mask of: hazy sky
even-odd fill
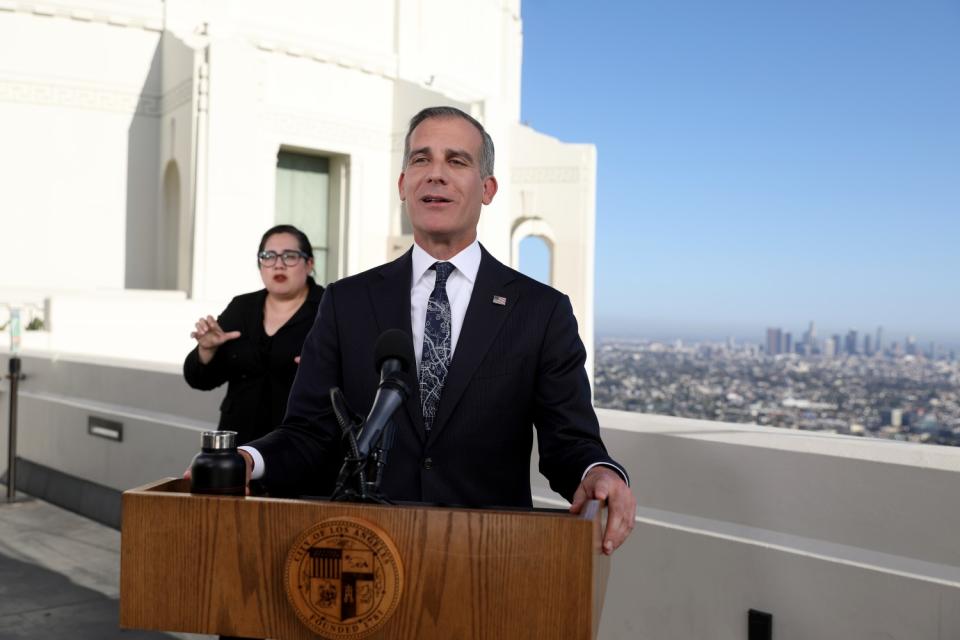
[[[598,148],[596,319],[600,334],[707,336],[730,334],[762,340],[766,325],[801,331],[814,319],[821,333],[854,328],[870,331],[883,324],[889,337],[911,331],[921,340],[960,341],[960,3],[956,0],[809,0],[802,2],[684,0],[596,2],[523,0],[524,53],[522,118],[538,130],[571,142],[593,142]]]

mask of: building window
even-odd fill
[[[277,157],[275,203],[275,219],[277,224],[293,224],[306,233],[312,244],[315,262],[316,280],[323,285],[338,278],[341,273],[341,237],[346,161],[338,157],[307,154],[285,150],[280,150]]]

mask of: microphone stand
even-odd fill
[[[357,442],[357,434],[362,430],[365,421],[351,411],[339,387],[333,387],[330,391],[331,405],[347,446],[347,451],[333,492],[331,496],[331,501],[340,501],[366,503],[393,504],[379,490],[383,468],[386,464],[387,452],[393,444],[394,422],[390,420],[381,435],[374,453],[365,458],[360,454]],[[373,465],[371,470],[375,475],[375,481],[367,482],[367,465]]]
[[[356,435],[363,426],[363,420],[358,418],[349,408],[341,390],[334,386],[330,391],[331,404],[337,421],[347,445],[347,451],[330,500],[337,501],[368,502],[364,459],[360,456],[357,444]]]
[[[372,473],[374,480],[368,483],[367,495],[376,498],[378,502],[390,504],[390,502],[380,491],[380,487],[385,466],[386,466],[388,454],[393,445],[395,429],[395,422],[391,419],[385,427],[383,432],[371,457],[373,466]]]

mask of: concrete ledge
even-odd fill
[[[960,493],[960,448],[791,431],[781,429],[600,410],[604,440],[612,455],[626,466],[641,507],[786,534],[932,563],[960,566],[960,548],[952,532],[960,531],[960,510],[953,508]]]
[[[867,461],[960,472],[960,448],[845,435],[787,429],[749,424],[731,423],[603,409],[596,409],[603,430],[650,435],[664,435],[700,441],[838,457]]]
[[[16,469],[17,490],[86,517],[119,531],[121,522],[121,492],[62,472],[22,458],[18,457]],[[3,484],[8,483],[6,471],[2,478]]]

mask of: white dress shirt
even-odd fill
[[[481,259],[481,252],[478,240],[475,239],[473,243],[448,260],[455,268],[448,277],[446,284],[446,291],[452,312],[451,335],[451,355],[455,351],[479,268]],[[427,306],[436,281],[436,271],[430,268],[437,260],[415,243],[412,252],[412,277],[410,293],[411,301],[411,322],[412,336],[418,369],[421,362]]]

